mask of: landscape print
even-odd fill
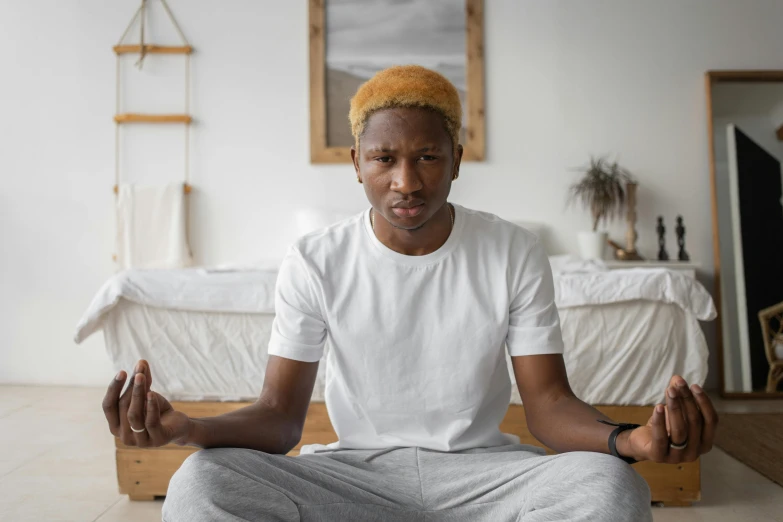
[[[466,89],[466,25],[465,0],[326,0],[325,5],[327,147],[349,147],[353,144],[348,117],[350,99],[360,85],[378,71],[393,65],[417,64],[438,71],[449,79],[458,89],[463,107],[463,125],[461,140],[464,144]]]

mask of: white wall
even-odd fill
[[[711,273],[712,255],[704,71],[722,68],[783,68],[783,3],[778,0],[593,0],[586,2],[558,0],[486,0],[487,162],[465,165],[452,200],[510,218],[550,223],[555,251],[573,251],[577,231],[589,226],[585,212],[564,209],[566,188],[576,177],[569,169],[584,164],[590,154],[612,153],[639,177],[639,231],[641,252],[652,257],[656,253],[655,216],[662,213],[671,226],[677,213],[685,217],[689,253]],[[111,51],[139,1],[71,0],[0,0],[0,173],[2,177],[0,239],[3,243],[1,309],[0,382],[105,384],[112,376],[99,336],[78,347],[70,341],[75,324],[99,285],[112,273],[114,56]],[[349,166],[312,166],[308,160],[307,1],[253,0],[169,0],[187,36],[195,47],[193,109],[195,115],[193,167],[193,247],[200,262],[210,264],[280,255],[289,235],[278,228],[295,205],[318,205],[355,211],[366,204]],[[181,150],[181,138],[169,128],[146,139],[143,132],[127,138],[134,154],[147,153],[150,176],[177,180],[179,166],[167,153]],[[179,80],[148,60],[147,66],[166,83],[164,103],[174,102]],[[172,43],[160,16],[148,30]],[[612,230],[621,239],[623,226],[618,223]],[[674,234],[669,235],[669,250],[675,250]]]

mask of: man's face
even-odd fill
[[[461,146],[455,151],[441,115],[431,110],[412,108],[396,108],[377,111],[370,116],[365,126],[364,134],[360,137],[358,150],[352,150],[352,156],[357,174],[363,183],[367,197],[374,209],[396,228],[414,230],[420,228],[446,203],[453,177],[458,173],[462,150]]]

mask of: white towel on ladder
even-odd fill
[[[120,269],[167,268],[180,268],[192,265],[192,258],[187,238],[187,221],[185,196],[182,182],[158,186],[143,186],[123,183],[119,186],[117,206],[117,262]]]

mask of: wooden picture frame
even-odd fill
[[[311,163],[351,163],[350,146],[339,147],[329,146],[327,142],[326,63],[326,21],[325,4],[327,0],[309,0],[309,40],[310,52],[309,56],[310,120],[310,151]],[[483,161],[485,157],[485,120],[484,91],[483,0],[464,0],[466,20],[466,85],[467,89],[465,114],[466,122],[463,161]]]
[[[720,250],[718,200],[718,193],[715,156],[713,105],[713,89],[715,85],[724,82],[742,82],[757,83],[772,82],[776,83],[783,82],[783,70],[710,70],[705,73],[705,98],[706,102],[711,199],[712,209],[713,245],[714,261],[714,289],[713,294],[715,306],[718,313],[718,319],[716,323],[716,337],[719,390],[720,396],[725,399],[778,399],[783,398],[783,392],[745,392],[727,391],[724,363],[725,356],[724,347],[721,302],[722,268]]]

